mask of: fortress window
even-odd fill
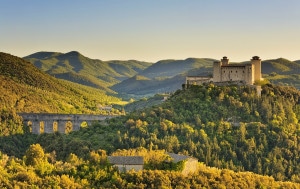
[[[236,72],[237,74],[237,71]]]

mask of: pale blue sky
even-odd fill
[[[264,59],[283,57],[292,60],[300,60],[300,0],[294,0],[7,0],[6,0],[0,0],[0,51],[23,57],[38,51],[68,52],[74,50],[78,51],[86,56],[103,60],[123,60],[134,59],[154,62],[163,59],[184,59],[189,57],[204,58],[214,58],[218,59],[226,55],[233,61],[242,61],[249,60],[252,56],[257,55]]]

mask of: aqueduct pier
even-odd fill
[[[57,131],[61,133],[65,133],[71,131],[78,131],[80,128],[82,123],[86,121],[87,125],[91,125],[92,122],[97,121],[103,121],[117,116],[109,115],[101,115],[79,114],[63,114],[41,113],[19,113],[17,114],[23,118],[24,125],[30,126],[31,128],[31,132],[35,134],[48,133],[53,133]]]

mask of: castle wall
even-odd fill
[[[211,80],[211,78],[209,77],[193,76],[190,76],[186,77],[186,85],[201,85],[205,83],[209,83]]]
[[[221,69],[221,81],[245,81],[245,73],[246,71],[245,66],[223,66]]]
[[[221,82],[221,74],[222,76],[221,69],[221,64],[223,63],[219,62],[214,62],[213,65],[213,82]]]

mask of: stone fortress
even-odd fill
[[[218,85],[222,85],[232,83],[232,84],[245,85],[254,85],[256,81],[258,81],[262,80],[261,73],[261,59],[257,56],[253,56],[250,62],[250,63],[238,63],[231,64],[229,63],[229,59],[225,56],[220,60],[222,61],[215,61],[213,64],[213,77],[209,77],[191,76],[186,77],[186,85],[201,85],[205,83],[210,83],[212,82]]]

